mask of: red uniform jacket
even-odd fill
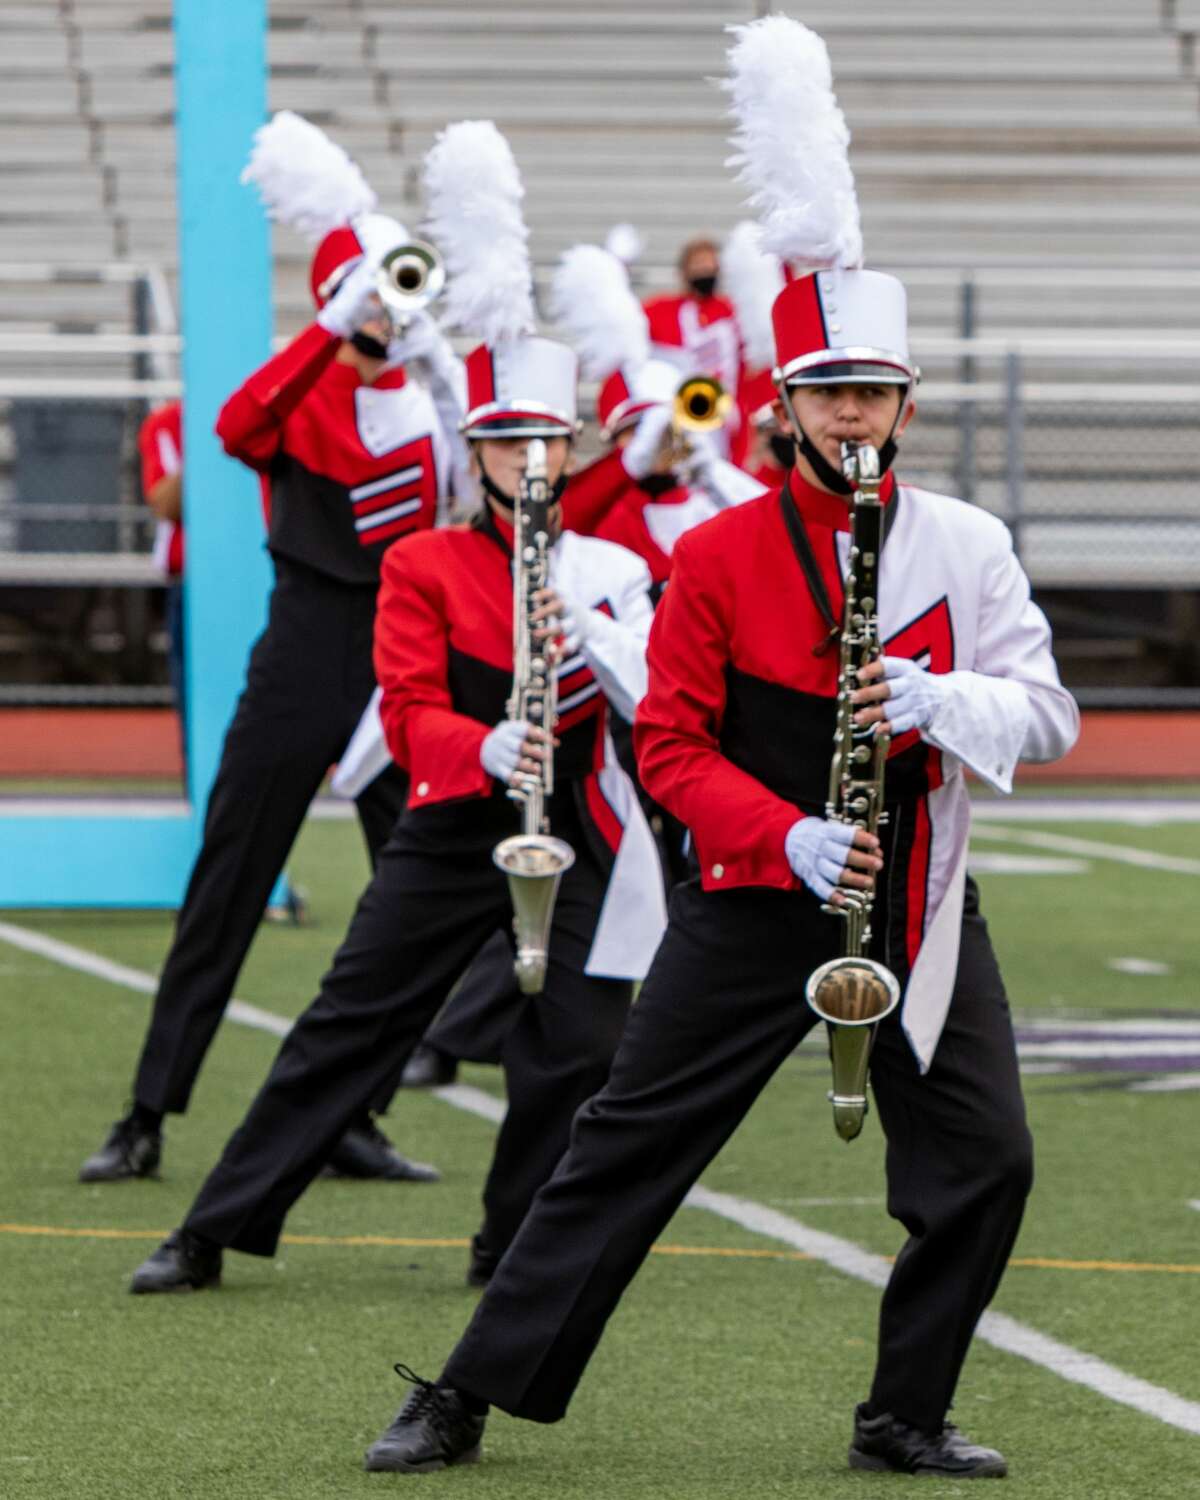
[[[618,544],[633,552],[647,563],[656,590],[665,582],[671,573],[671,558],[655,541],[646,527],[643,512],[646,503],[666,504],[686,502],[690,493],[685,487],[677,486],[653,497],[632,479],[623,467],[619,450],[614,449],[571,477],[564,495],[564,523],[569,529]]]
[[[180,401],[173,401],[151,413],[141,425],[137,436],[141,465],[141,482],[143,494],[147,495],[164,478],[180,472],[182,463],[182,410]],[[184,555],[184,533],[181,523],[160,521],[154,550],[155,559],[170,578],[177,578],[182,574]]]
[[[478,759],[484,738],[505,715],[513,674],[513,608],[511,566],[511,532],[489,513],[478,526],[444,528],[413,539],[388,553],[384,562],[376,617],[375,667],[382,694],[380,713],[392,758],[410,771],[410,807],[490,795],[495,784]],[[581,655],[568,662],[560,673],[555,781],[586,780],[603,767],[605,755],[606,701]]]
[[[297,561],[347,583],[376,584],[383,551],[400,536],[434,526],[448,471],[445,443],[431,399],[423,387],[407,383],[403,369],[385,370],[373,384],[365,385],[354,368],[334,361],[341,340],[314,323],[255,373],[229,398],[218,418],[217,431],[227,452],[263,474],[270,491],[268,546],[274,555]]]
[[[781,505],[798,503],[834,613],[840,619],[843,595],[835,532],[848,530],[847,503],[808,486],[793,473],[788,492],[775,491],[721,515],[683,536],[674,550],[674,574],[655,618],[648,655],[651,685],[637,712],[634,736],[640,773],[647,791],[691,830],[705,889],[758,885],[787,889],[801,888],[784,854],[784,836],[800,815],[825,815],[839,663],[836,647],[814,654],[831,629],[811,594],[785,525]],[[887,797],[924,791],[937,782],[940,754],[913,733],[893,741]],[[889,474],[883,495],[889,500],[896,488]],[[934,668],[947,671],[949,662],[937,659]]]

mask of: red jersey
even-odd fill
[[[139,428],[138,443],[141,465],[141,486],[146,497],[162,479],[182,473],[182,404],[176,400],[150,413]],[[156,529],[154,558],[169,578],[177,578],[182,575],[184,554],[183,528],[181,523],[160,520]]]
[[[334,361],[342,340],[314,323],[246,381],[221,409],[216,428],[227,452],[261,473],[270,485],[268,547],[274,555],[297,561],[344,582],[376,585],[383,552],[399,537],[434,526],[446,491],[449,467],[448,447],[430,395],[423,386],[407,381],[403,368],[385,369],[373,384],[366,384],[353,366]]]

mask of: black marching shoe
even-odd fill
[[[79,1171],[79,1182],[109,1182],[157,1176],[162,1147],[161,1130],[148,1127],[139,1121],[136,1111],[132,1112],[115,1123],[102,1146],[84,1162]]]
[[[412,1182],[436,1182],[441,1180],[441,1173],[432,1165],[408,1159],[399,1152],[371,1117],[367,1116],[347,1129],[330,1156],[322,1175],[329,1177]]]
[[[483,1288],[489,1284],[500,1261],[500,1255],[487,1248],[482,1242],[480,1234],[472,1236],[470,1247],[470,1255],[466,1279],[468,1287]]]
[[[458,1070],[458,1059],[426,1043],[420,1043],[411,1055],[401,1075],[401,1086],[407,1088],[432,1088],[444,1086],[455,1082]]]
[[[981,1477],[1005,1477],[1008,1466],[1000,1452],[971,1443],[951,1424],[944,1424],[939,1432],[930,1433],[909,1425],[886,1413],[869,1418],[865,1405],[856,1407],[853,1442],[849,1450],[849,1466],[860,1470],[897,1472],[920,1476],[962,1479]]]
[[[138,1267],[131,1278],[130,1291],[134,1294],[173,1292],[202,1289],[219,1285],[222,1267],[222,1247],[200,1239],[185,1229],[175,1229],[159,1248]]]
[[[479,1460],[486,1414],[470,1411],[456,1389],[423,1380],[402,1364],[396,1364],[396,1372],[415,1386],[397,1415],[386,1431],[367,1451],[364,1460],[365,1470],[423,1474],[459,1463],[473,1463]]]

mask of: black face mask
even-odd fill
[[[356,350],[368,358],[379,359],[386,359],[388,351],[386,345],[360,329],[354,332],[349,341]]]
[[[711,297],[716,289],[718,279],[715,274],[711,275],[689,277],[688,285],[697,297],[703,299]]]
[[[786,469],[791,467],[794,462],[795,454],[794,444],[791,438],[777,433],[769,436],[768,443],[771,455],[777,466]]]
[[[656,497],[666,493],[678,487],[678,481],[672,474],[648,474],[637,481],[637,487],[644,493],[652,497]]]

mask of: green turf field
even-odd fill
[[[487,1498],[864,1496],[908,1481],[849,1474],[844,1463],[852,1406],[869,1384],[876,1291],[701,1209],[683,1209],[664,1237],[664,1253],[653,1256],[612,1325],[566,1422],[547,1429],[493,1416],[482,1466],[413,1480],[361,1473],[361,1455],[405,1394],[389,1367],[399,1358],[432,1377],[474,1305],[462,1279],[493,1127],[430,1096],[403,1096],[389,1129],[407,1153],[440,1164],[446,1179],[437,1187],[318,1183],[291,1215],[289,1232],[324,1243],[289,1243],[276,1263],[230,1255],[220,1292],[133,1300],[124,1289],[128,1273],[180,1217],[272,1058],[277,1042],[265,1033],[227,1024],[214,1047],[189,1116],[170,1122],[162,1182],[83,1188],[74,1173],[122,1106],[149,1000],[0,941],[0,996],[4,1097],[0,1159],[0,1497],[285,1500],[420,1488]],[[1200,1406],[1200,1111],[1200,1089],[1139,1093],[1128,1086],[1172,1074],[1067,1062],[1026,1079],[1038,1155],[1038,1184],[997,1311]],[[1174,857],[1198,869],[1169,872],[982,835],[979,853],[1078,861],[1073,873],[980,874],[983,894],[1019,1020],[1200,1019],[1200,968],[1194,911],[1200,887],[1200,829],[1022,822],[1018,830]],[[954,1415],[969,1434],[1006,1450],[1014,1490],[1039,1500],[1200,1495],[1200,1438],[994,1348],[975,1346]],[[824,1098],[826,1063],[808,1044],[784,1068],[705,1180],[707,1187],[755,1201],[884,1255],[902,1239],[882,1207],[881,1138],[874,1120],[850,1148],[834,1137]],[[290,866],[316,918],[309,928],[264,927],[238,988],[240,998],[289,1017],[308,1002],[366,874],[360,838],[353,823],[310,823]],[[4,920],[147,971],[161,962],[170,919],[154,914],[0,913]],[[467,1080],[495,1093],[498,1074],[472,1068]],[[922,1493],[957,1496],[967,1486],[932,1481]],[[1200,1072],[1200,1041],[1178,1070]],[[1114,959],[1166,972],[1115,971]],[[411,1243],[351,1244],[357,1236]]]

